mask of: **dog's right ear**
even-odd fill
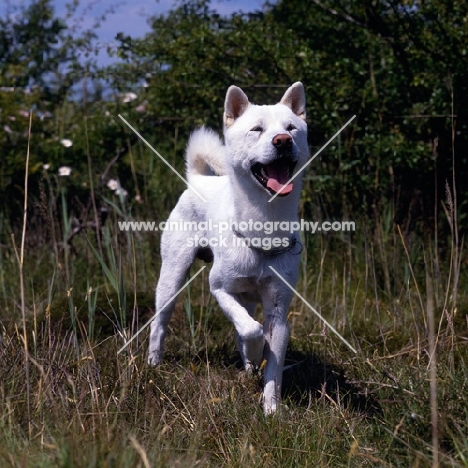
[[[230,127],[238,117],[240,117],[250,105],[248,98],[244,92],[239,87],[235,86],[230,86],[227,92],[225,101],[224,112],[224,124],[226,128]]]

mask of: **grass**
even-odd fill
[[[156,370],[145,365],[146,342],[143,338],[129,346],[125,353],[116,355],[123,342],[122,333],[133,334],[152,313],[152,290],[137,291],[139,286],[156,280],[157,265],[150,278],[141,276],[134,261],[119,244],[113,245],[113,257],[107,259],[122,278],[118,281],[100,268],[106,260],[92,251],[85,236],[75,238],[75,250],[85,252],[70,259],[70,268],[88,272],[87,277],[75,283],[72,292],[51,275],[61,267],[47,267],[45,251],[29,251],[25,258],[28,312],[30,417],[29,421],[23,335],[17,302],[19,295],[16,265],[9,249],[2,249],[0,265],[5,282],[2,297],[2,344],[0,350],[0,431],[3,443],[0,449],[1,466],[279,466],[430,466],[432,462],[431,423],[430,349],[420,297],[425,305],[424,276],[416,289],[418,271],[408,277],[396,299],[389,298],[376,283],[378,265],[359,263],[372,252],[353,253],[346,267],[325,238],[318,252],[308,251],[303,261],[306,274],[299,283],[311,303],[359,350],[357,356],[328,331],[300,301],[294,299],[291,310],[291,338],[286,359],[284,402],[280,416],[265,419],[261,410],[261,376],[248,376],[241,370],[233,330],[207,292],[207,275],[204,271],[190,290],[190,306],[181,294],[167,341],[166,362]],[[438,440],[441,466],[466,466],[468,451],[466,440],[468,405],[465,398],[467,367],[465,297],[459,297],[459,306],[453,316],[436,308],[436,320],[441,322],[437,337]],[[148,246],[135,239],[135,258],[143,258],[140,248],[147,252]],[[124,285],[128,286],[125,316],[120,311]],[[157,263],[156,253],[145,261]],[[321,270],[311,267],[322,260]],[[310,250],[318,240],[308,241]],[[404,260],[402,245],[399,253]]]
[[[279,415],[266,418],[261,411],[261,375],[248,376],[242,371],[233,330],[209,294],[206,269],[180,296],[167,339],[165,362],[156,369],[146,365],[147,331],[118,355],[117,350],[151,317],[159,265],[157,236],[147,233],[119,233],[115,221],[137,217],[122,198],[108,199],[109,215],[98,241],[91,229],[75,232],[63,188],[50,179],[39,203],[54,227],[44,240],[37,227],[41,223],[30,209],[22,262],[17,261],[10,236],[19,232],[0,219],[0,466],[18,467],[195,467],[350,467],[373,466],[390,467],[468,466],[468,401],[465,397],[468,379],[468,301],[465,293],[467,281],[460,266],[460,253],[449,202],[447,211],[452,237],[444,254],[436,251],[432,238],[406,235],[391,225],[389,213],[352,237],[308,236],[297,290],[358,350],[356,355],[331,333],[301,301],[294,297],[290,314],[291,334],[284,375],[283,404]]]

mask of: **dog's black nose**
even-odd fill
[[[272,143],[275,147],[279,149],[283,149],[290,148],[292,145],[292,138],[290,135],[286,134],[278,134],[273,138]]]

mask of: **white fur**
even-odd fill
[[[290,285],[295,285],[298,277],[299,256],[287,251],[270,254],[259,249],[231,246],[230,242],[236,240],[236,233],[231,230],[220,233],[216,226],[223,221],[296,221],[301,187],[300,177],[296,178],[291,193],[268,202],[273,194],[253,176],[251,169],[255,163],[268,164],[280,156],[272,140],[278,135],[290,135],[292,139],[292,156],[297,159],[296,172],[306,161],[308,156],[307,131],[305,120],[305,94],[302,84],[297,82],[287,90],[280,103],[269,106],[252,105],[241,89],[231,85],[226,96],[224,116],[225,132],[225,147],[211,129],[200,128],[191,136],[187,151],[188,182],[208,201],[204,203],[191,188],[184,190],[168,221],[212,221],[213,231],[164,231],[161,243],[162,268],[156,291],[156,315],[151,325],[148,362],[155,365],[161,361],[166,330],[175,305],[175,299],[162,309],[167,302],[185,282],[188,271],[197,254],[197,248],[189,245],[188,239],[196,236],[209,238],[228,237],[229,247],[218,245],[212,248],[214,260],[209,276],[210,289],[224,313],[236,329],[239,348],[246,370],[257,369],[265,359],[263,408],[266,414],[275,413],[280,399],[283,363],[289,335],[287,316],[292,293],[268,266],[273,266]],[[278,230],[268,235],[262,231],[243,233],[244,237],[283,237],[291,234]],[[258,302],[263,304],[264,318],[262,325],[252,317]]]
[[[197,175],[225,175],[227,172],[226,161],[224,155],[225,148],[218,135],[213,130],[202,127],[191,135],[186,151],[187,175],[189,179]]]

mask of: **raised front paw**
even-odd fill
[[[247,371],[252,371],[260,366],[262,362],[265,342],[263,331],[263,327],[259,322],[254,321],[249,331],[241,337],[241,353],[244,359],[244,366]]]

